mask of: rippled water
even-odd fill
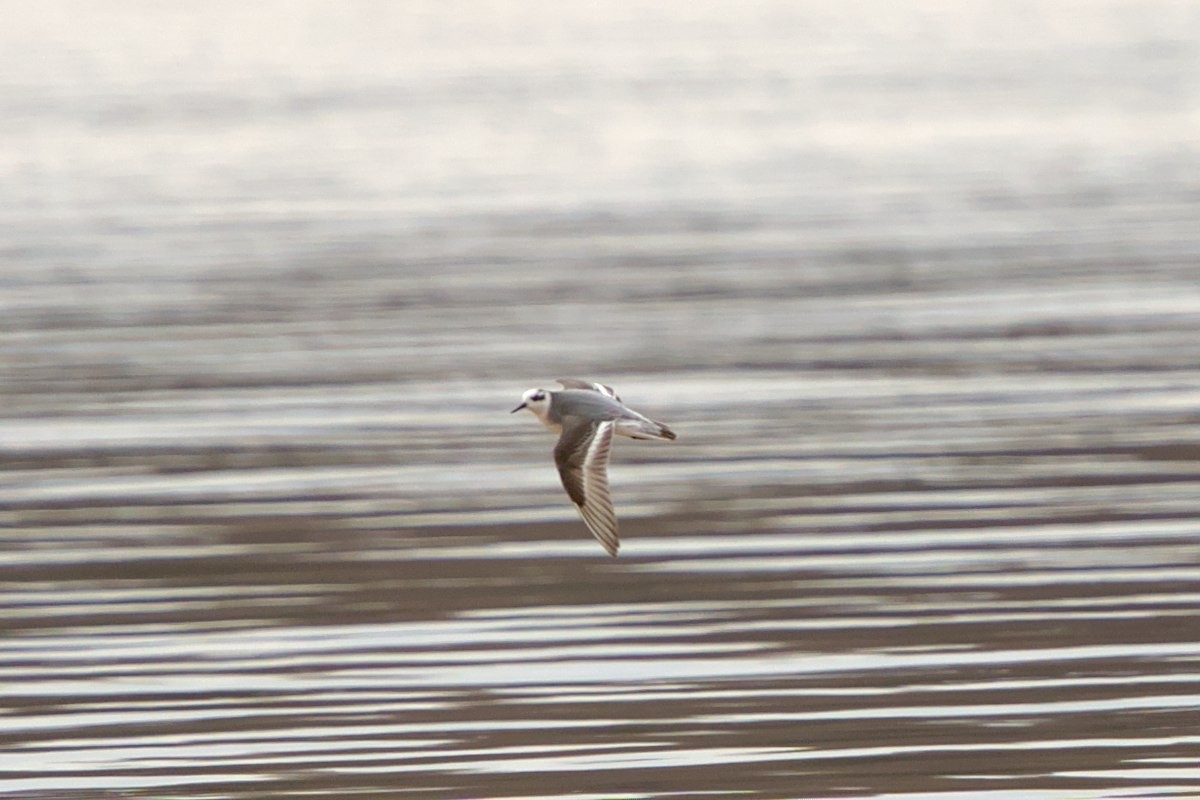
[[[688,797],[1069,800],[1200,797],[1200,143],[1193,3],[1057,3],[1052,9],[876,4],[625,5],[332,4],[313,1],[272,5],[38,4],[1,32],[0,199],[0,796],[42,798],[516,797],[633,798]],[[618,442],[610,472],[624,539],[620,559],[608,559],[565,502],[540,424],[508,412],[524,389],[565,374],[599,378],[681,434],[677,443]]]

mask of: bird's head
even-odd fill
[[[528,409],[540,419],[544,420],[549,411],[550,405],[550,393],[543,389],[538,388],[528,390],[523,394],[522,401],[511,413],[515,413],[523,409]]]

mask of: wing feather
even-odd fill
[[[610,495],[607,473],[615,423],[609,420],[592,423],[582,419],[576,419],[564,424],[562,435],[555,449],[555,458],[563,485],[590,531],[611,555],[615,556],[619,548],[617,522]]]
[[[561,378],[556,381],[566,389],[577,389],[595,391],[621,402],[612,387],[596,382],[592,382],[574,378]]]

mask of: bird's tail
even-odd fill
[[[667,425],[645,418],[640,419],[627,419],[619,421],[615,432],[633,439],[654,440],[674,440],[678,437]]]
[[[676,433],[665,424],[654,422],[653,424],[657,426],[657,430],[658,436],[656,437],[665,440],[675,440],[677,437]]]

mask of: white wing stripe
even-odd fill
[[[610,495],[607,477],[607,468],[615,424],[613,421],[605,421],[598,424],[586,454],[582,468],[585,502],[579,509],[582,518],[594,535],[611,554],[615,555],[619,546],[617,523]]]

